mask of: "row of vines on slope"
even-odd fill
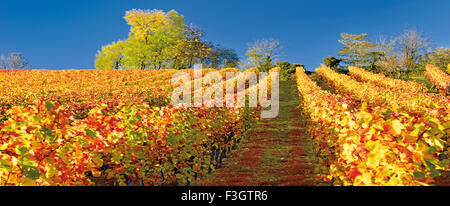
[[[387,77],[382,74],[376,74],[354,66],[349,66],[348,69],[351,76],[356,79],[363,82],[368,82],[376,85],[379,86],[389,88],[387,89],[403,92],[401,91],[410,92],[423,92],[424,90],[424,86],[418,83],[410,81],[404,81]]]
[[[109,70],[59,70],[55,71],[43,70],[5,70],[0,73],[0,119],[5,118],[4,111],[12,106],[17,105],[28,106],[26,105],[35,104],[42,99],[49,101],[56,101],[65,106],[79,118],[84,118],[87,112],[91,109],[99,102],[107,104],[111,109],[115,107],[120,103],[136,104],[147,103],[153,106],[164,106],[169,104],[169,95],[173,88],[170,83],[172,76],[181,70],[167,69],[165,70],[119,70],[115,71]],[[183,70],[193,78],[193,69]],[[203,74],[218,70],[212,69],[204,69]]]
[[[450,75],[447,74],[437,67],[434,66],[430,64],[429,63],[426,67],[425,75],[439,90],[442,94],[446,95],[450,94]],[[450,68],[450,63],[448,66],[449,70]]]
[[[440,171],[448,171],[449,166],[448,157],[448,144],[445,136],[448,131],[448,121],[429,116],[424,117],[412,115],[398,107],[393,107],[388,104],[373,104],[382,98],[377,97],[376,88],[367,84],[363,84],[339,75],[328,68],[322,67],[316,70],[324,78],[333,85],[335,90],[344,93],[346,97],[332,94],[320,89],[300,68],[296,72],[299,93],[303,107],[311,119],[311,132],[320,163],[319,167],[323,177],[338,185],[414,185],[433,184],[434,178],[440,175]]]
[[[0,121],[0,185],[163,185],[184,184],[213,170],[219,156],[236,146],[253,120],[256,110],[248,108],[230,107],[208,107],[192,108],[171,105],[160,107],[139,101],[130,103],[127,98],[121,99],[114,107],[102,101],[92,100],[92,106],[83,118],[75,118],[70,102],[50,101],[44,97],[37,103],[24,105],[11,105],[3,111],[8,120]],[[174,71],[163,70],[158,78],[135,83],[149,89],[153,82],[162,81],[161,85],[166,85]],[[122,80],[118,77],[111,81],[121,85],[128,85],[131,80]],[[10,75],[26,75],[26,72],[18,72]],[[96,85],[95,79],[90,83]],[[237,72],[231,68],[230,72]],[[166,94],[169,90],[162,92]]]
[[[316,70],[318,75],[328,83],[333,89],[339,93],[347,96],[358,102],[365,102],[370,105],[379,106],[388,106],[396,110],[403,111],[416,118],[423,119],[421,118],[434,119],[444,125],[450,121],[450,111],[448,107],[450,101],[447,97],[440,95],[391,90],[368,83],[359,82],[347,75],[337,73],[330,69],[324,66],[322,66]]]

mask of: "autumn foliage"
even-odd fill
[[[248,108],[209,108],[205,107],[195,108],[169,105],[167,97],[172,88],[170,79],[175,70],[156,70],[97,71],[39,71],[5,72],[0,74],[2,93],[3,119],[0,123],[0,185],[164,185],[185,184],[214,170],[214,166],[219,157],[224,155],[242,139],[253,118],[253,110]],[[193,75],[193,70],[186,70],[189,74]],[[79,115],[80,111],[84,111],[83,115]]]
[[[434,66],[430,64],[428,64],[427,66],[426,64],[426,69],[425,76],[438,88],[441,93],[445,95],[450,93],[450,75],[447,74],[437,67]],[[449,63],[448,68],[450,68],[450,64]]]
[[[360,68],[353,66],[349,66],[348,68],[351,76],[356,79],[363,82],[368,82],[373,84],[379,86],[387,88],[391,90],[410,92],[421,92],[424,90],[424,86],[418,83],[409,81],[404,81],[387,77],[380,73],[378,74],[372,73],[361,68]]]
[[[314,142],[314,147],[319,158],[320,178],[330,181],[335,185],[428,185],[434,183],[434,178],[439,176],[441,172],[449,170],[449,161],[448,134],[450,125],[448,113],[448,100],[443,97],[427,96],[422,99],[412,93],[400,94],[402,87],[387,91],[370,83],[357,82],[348,76],[337,73],[326,67],[320,67],[316,71],[338,94],[333,94],[323,90],[319,87],[299,68],[296,73],[299,93],[302,102],[302,106],[311,119],[310,131]],[[434,99],[436,104],[431,104],[429,99]]]

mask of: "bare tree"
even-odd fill
[[[281,48],[280,43],[278,40],[270,38],[271,39],[266,39],[258,40],[251,44],[249,44],[249,49],[246,54],[249,58],[250,63],[254,66],[259,67],[263,67],[266,65],[270,65],[274,59],[280,56],[281,52]]]
[[[394,76],[394,75],[398,76],[400,75],[401,67],[400,58],[399,60],[398,55],[395,50],[397,39],[398,38],[392,38],[388,39],[385,37],[380,35],[377,40],[377,46],[374,50],[380,54],[380,59],[376,64],[378,72],[380,72],[386,75],[390,76]]]
[[[7,66],[5,56],[2,54],[0,58],[0,69],[7,69]]]
[[[398,51],[402,69],[406,71],[406,72],[411,71],[414,69],[418,62],[425,54],[431,50],[431,42],[429,38],[424,36],[419,32],[415,29],[408,29],[403,34],[398,37]]]
[[[394,38],[390,38],[389,40],[384,36],[380,35],[377,40],[376,45],[377,43],[377,48],[376,46],[375,50],[381,53],[385,56],[389,56],[393,54],[394,52],[396,43],[396,39]]]
[[[25,59],[20,53],[11,53],[10,55],[9,53],[7,60],[6,59],[6,64],[9,69],[27,69],[29,66],[28,62]]]

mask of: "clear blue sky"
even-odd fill
[[[262,38],[275,38],[280,40],[284,48],[281,60],[305,64],[309,71],[322,64],[322,57],[335,55],[341,47],[338,41],[340,32],[357,33],[368,33],[371,41],[381,34],[386,36],[399,34],[406,28],[414,27],[431,37],[435,46],[450,47],[450,0],[433,1],[403,0],[355,1],[345,0],[333,1],[313,0],[293,1],[281,0],[267,1],[261,0],[257,1],[233,0],[220,1],[206,0],[199,1],[195,0],[176,1],[166,0],[51,0],[32,1],[8,0],[0,2],[0,53],[20,52],[27,58],[33,68],[46,69],[94,69],[95,54],[102,46],[114,41],[127,38],[129,27],[123,18],[125,11],[135,8],[140,9],[161,9],[167,11],[173,9],[184,15],[188,23],[193,23],[207,33],[206,39],[226,47],[235,49],[240,57],[244,57],[249,42]]]

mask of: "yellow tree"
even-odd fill
[[[160,69],[164,66],[167,66],[170,60],[174,58],[177,44],[183,39],[184,22],[184,17],[173,10],[166,13],[160,10],[138,10],[134,9],[127,12],[124,18],[131,27],[129,37],[124,49],[124,55],[126,58],[125,65],[126,67],[143,69],[149,68]]]

